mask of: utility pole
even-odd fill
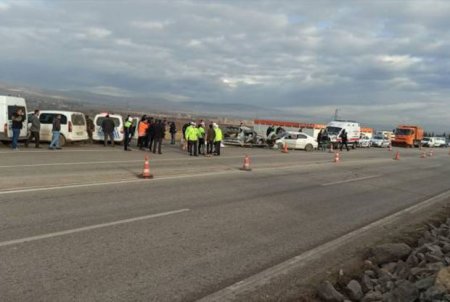
[[[334,119],[335,121],[338,120],[338,109],[335,110]]]

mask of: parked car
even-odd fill
[[[447,145],[446,139],[443,137],[425,137],[421,142],[422,146],[427,147],[446,147]]]
[[[371,146],[371,138],[370,138],[366,136],[365,136],[361,138],[358,143],[358,147],[363,148],[370,148]]]
[[[6,96],[0,96],[0,140],[6,143],[12,140],[12,117],[15,112],[20,108],[24,113],[27,117],[27,107],[25,99],[20,97]],[[20,132],[19,139],[22,140],[27,137],[27,120],[25,120],[22,126],[24,126]]]
[[[117,114],[109,114],[110,118],[114,121],[115,126],[114,135],[114,141],[118,143],[122,143],[124,139],[124,129],[123,131],[124,122],[122,116]],[[107,114],[108,113],[100,113],[95,116],[94,120],[95,130],[93,133],[93,140],[103,142],[104,140],[104,134],[101,125]]]
[[[80,112],[65,111],[49,110],[41,110],[40,112],[39,119],[41,124],[40,135],[40,140],[46,142],[51,142],[53,133],[52,135],[53,120],[57,115],[61,115],[61,123],[60,138],[59,142],[61,147],[69,142],[86,141],[88,138],[86,127],[86,122],[84,114]]]
[[[376,147],[385,148],[389,147],[390,143],[390,141],[383,136],[381,135],[375,135],[371,140],[371,146]]]
[[[253,128],[248,127],[244,126],[236,127],[238,126],[229,126],[224,129],[224,136],[223,143],[226,145],[233,145],[246,146],[253,147],[251,146],[264,147],[265,145],[265,139],[261,136],[256,133]]]
[[[318,148],[318,144],[315,138],[312,137],[305,133],[299,132],[293,132],[289,131],[284,133],[275,141],[275,145],[279,148],[283,148],[285,143],[288,149],[299,149],[307,151],[312,151]]]

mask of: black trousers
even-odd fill
[[[198,143],[198,153],[201,154],[205,155],[205,139],[203,138],[199,138]]]
[[[344,150],[343,149],[344,144],[347,150],[348,151],[349,151],[349,147],[348,146],[347,141],[343,141],[342,143],[341,141],[340,147],[340,151]]]
[[[216,141],[218,142],[214,142],[215,150],[215,154],[219,156],[220,156],[221,146],[221,141]]]
[[[153,135],[149,135],[151,136],[147,136],[147,142],[149,150],[150,152],[152,149],[153,143],[155,138],[154,137]]]
[[[35,141],[35,146],[38,147],[39,147],[40,139],[40,133],[37,131],[31,131],[29,136],[27,140],[25,145],[28,146],[28,145],[32,140],[34,137]]]
[[[156,149],[158,149],[158,153],[161,154],[162,154],[161,150],[162,146],[162,138],[154,138],[153,141],[153,153],[156,153]]]
[[[196,141],[188,141],[188,150],[190,155],[193,155],[198,156],[197,150],[197,146],[198,142]]]
[[[208,141],[207,144],[207,154],[211,154],[213,153],[214,143],[213,141]]]

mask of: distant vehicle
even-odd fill
[[[109,114],[110,118],[114,121],[115,126],[114,135],[114,140],[115,142],[122,143],[124,139],[124,133],[123,128],[124,124],[122,116],[117,114]],[[94,120],[95,130],[93,133],[93,140],[95,141],[99,141],[103,142],[104,140],[104,136],[103,131],[101,125],[107,114],[108,113],[100,113],[95,116]]]
[[[20,97],[6,96],[0,96],[0,140],[3,142],[8,142],[12,140],[12,115],[19,109],[23,110],[25,119],[23,123],[23,127],[21,131],[20,130],[19,140],[26,139],[27,135],[27,108],[25,99]]]
[[[279,148],[283,148],[286,143],[288,149],[299,149],[304,150],[308,152],[318,148],[318,144],[315,138],[305,133],[300,132],[286,131],[275,141],[275,145]]]
[[[264,138],[256,133],[253,128],[248,127],[244,126],[241,127],[237,126],[229,126],[224,129],[224,136],[223,143],[226,145],[238,145],[243,147],[245,146],[250,147],[255,146],[260,147],[264,147],[266,143]]]
[[[351,145],[354,150],[359,142],[361,134],[360,125],[358,122],[352,121],[335,120],[330,122],[326,127],[326,132],[329,139],[332,144],[336,149],[341,141],[340,135],[341,135],[344,129],[347,133],[348,145]]]
[[[386,148],[390,146],[390,141],[385,136],[381,135],[375,135],[371,140],[371,145],[374,147]]]
[[[427,147],[446,147],[447,145],[446,139],[443,137],[425,137],[421,142],[422,146]]]
[[[395,130],[395,137],[392,143],[395,146],[415,147],[419,147],[420,143],[424,136],[423,128],[413,125],[399,125]]]
[[[370,148],[371,146],[371,138],[367,136],[362,136],[364,137],[361,137],[358,143],[358,147],[363,148]]]
[[[40,110],[39,120],[41,124],[40,135],[40,140],[46,142],[51,142],[53,134],[52,131],[54,118],[58,115],[61,115],[61,123],[60,138],[59,142],[61,147],[70,142],[85,141],[88,139],[88,136],[86,128],[86,122],[84,114],[80,112],[65,111],[49,110]]]
[[[390,141],[394,140],[395,136],[394,132],[392,131],[377,131],[376,135],[378,135],[382,136]]]

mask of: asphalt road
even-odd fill
[[[385,149],[354,150],[341,153],[341,162],[333,163],[333,154],[318,152],[308,153],[299,151],[283,154],[278,151],[259,149],[225,148],[222,157],[204,158],[189,157],[178,149],[166,145],[163,156],[150,154],[151,173],[156,177],[152,180],[142,180],[136,177],[142,171],[144,151],[125,152],[120,149],[97,146],[70,146],[61,151],[26,149],[14,152],[4,147],[0,149],[0,301],[194,301],[315,247],[395,212],[450,189],[450,157],[447,149],[434,150],[433,156],[421,160],[419,150],[395,149],[391,153]],[[239,171],[245,153],[251,156],[253,172]],[[392,159],[396,150],[400,150],[400,161]]]

